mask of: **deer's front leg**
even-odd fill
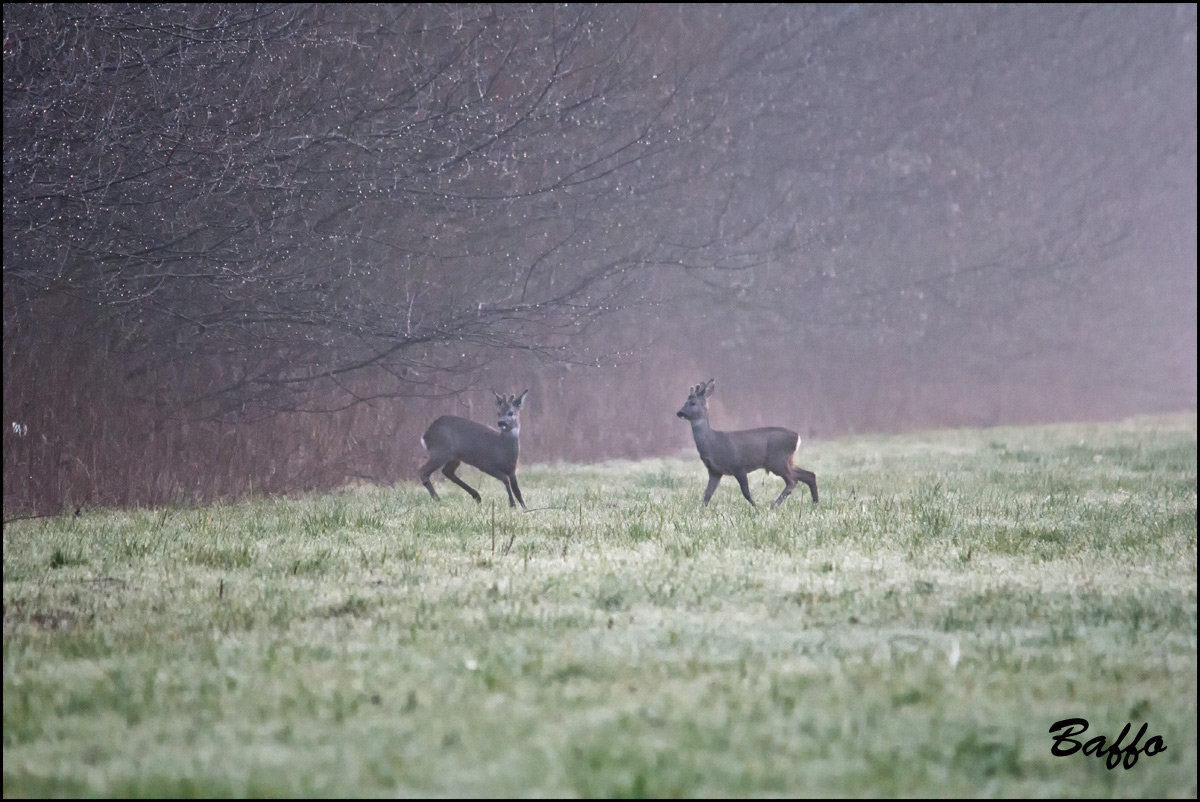
[[[756,506],[754,501],[750,493],[747,474],[744,472],[734,474],[739,484],[741,491],[746,499],[752,506]]]
[[[518,502],[519,502],[523,509],[527,509],[522,497],[515,473],[509,477],[512,494],[514,494]]]
[[[719,483],[722,475],[711,470],[709,472],[709,480],[704,497],[704,506],[707,506]]]
[[[516,504],[514,497],[513,487],[510,478],[507,476],[502,474],[497,477],[503,484],[507,492],[510,504],[510,506],[515,508]],[[523,502],[522,505],[524,507]]]

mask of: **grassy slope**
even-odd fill
[[[799,462],[819,475],[822,503],[814,508],[802,487],[779,509],[768,508],[780,481],[756,473],[750,486],[763,507],[751,510],[728,478],[707,510],[700,509],[705,474],[697,459],[523,469],[521,485],[532,512],[512,513],[494,479],[464,473],[486,498],[480,507],[446,482],[441,505],[416,484],[294,499],[269,499],[190,510],[110,511],[12,524],[4,530],[4,795],[29,795],[921,795],[1196,795],[1197,456],[1195,414],[1108,424],[939,432],[830,442],[803,449]],[[1068,716],[1088,718],[1093,735],[1115,738],[1128,720],[1162,737],[1168,751],[1111,772],[1096,758],[1050,756],[1049,725]]]

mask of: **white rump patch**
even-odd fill
[[[428,451],[428,449],[423,436],[420,438],[420,442],[422,449]]]

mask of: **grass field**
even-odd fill
[[[4,796],[424,795],[710,796],[714,795],[1197,796],[1197,416],[1188,414],[1103,424],[931,432],[806,444],[796,461],[817,473],[822,501],[814,507],[803,486],[778,510],[768,507],[782,483],[759,472],[750,479],[759,508],[751,509],[728,477],[706,510],[700,506],[706,475],[697,458],[581,466],[525,465],[520,474],[529,513],[511,512],[499,482],[463,469],[485,498],[480,506],[443,479],[439,505],[417,484],[354,488],[334,495],[263,499],[191,509],[108,511],[14,523],[4,527]],[[1085,740],[1147,725],[1167,749],[1111,771],[1097,756],[1052,756],[1049,727],[1067,717],[1088,719]]]

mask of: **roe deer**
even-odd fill
[[[793,456],[799,444],[799,434],[783,427],[766,427],[736,431],[717,431],[712,429],[708,421],[707,398],[713,394],[715,379],[691,388],[686,402],[676,415],[690,422],[695,443],[701,459],[710,474],[703,505],[707,506],[722,476],[728,474],[736,478],[743,494],[752,506],[756,506],[749,489],[747,473],[763,468],[783,478],[786,484],[783,491],[773,504],[777,506],[790,494],[798,481],[808,485],[814,504],[819,500],[815,473],[793,466]]]
[[[421,445],[429,452],[429,458],[420,470],[421,481],[435,500],[439,498],[430,480],[430,475],[440,468],[446,477],[469,493],[476,502],[481,502],[480,494],[456,475],[455,470],[464,462],[501,481],[508,493],[510,505],[515,507],[517,501],[525,509],[516,474],[519,451],[519,414],[528,390],[519,396],[511,395],[506,397],[493,391],[496,400],[499,431],[462,417],[446,415],[438,418],[429,426],[421,439]]]

